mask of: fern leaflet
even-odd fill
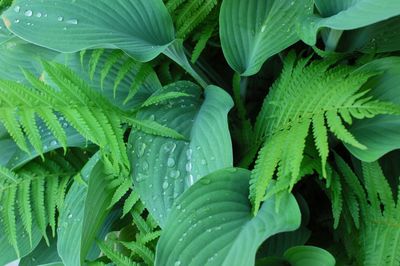
[[[295,53],[290,53],[285,59],[283,71],[281,76],[272,87],[264,103],[255,125],[256,139],[264,143],[257,159],[255,168],[252,174],[250,188],[250,198],[256,213],[261,201],[265,198],[265,192],[277,169],[277,175],[278,183],[287,184],[287,189],[291,189],[300,178],[299,174],[305,145],[305,140],[309,133],[309,129],[312,125],[312,132],[321,161],[323,174],[326,178],[325,166],[329,148],[327,136],[328,128],[339,140],[360,148],[366,147],[359,143],[344,126],[343,120],[349,123],[351,117],[359,119],[372,117],[379,114],[400,114],[400,108],[393,104],[374,100],[366,96],[367,91],[361,91],[362,85],[376,73],[356,71],[353,67],[339,65],[333,66],[335,60],[314,61],[309,64],[309,58],[296,60]],[[273,193],[269,192],[266,197],[270,197]],[[286,178],[287,182],[279,181]]]

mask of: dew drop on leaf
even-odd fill
[[[78,20],[76,19],[70,19],[66,21],[67,24],[76,25],[78,24]]]
[[[175,165],[175,160],[174,159],[170,157],[171,158],[168,158],[167,162],[167,166],[170,167],[176,166]]]
[[[169,187],[169,183],[166,181],[164,181],[162,185],[163,190],[164,189],[167,189]]]
[[[25,11],[24,15],[28,17],[31,17],[33,13],[32,10],[28,10],[26,11]]]

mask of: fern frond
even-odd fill
[[[153,265],[155,257],[154,252],[152,252],[149,248],[142,244],[137,242],[126,242],[122,241],[119,243],[122,243],[126,248],[130,249],[133,253],[138,255],[147,265]]]
[[[362,149],[366,147],[357,141],[354,137],[346,128],[342,121],[352,122],[352,117],[358,119],[369,118],[379,114],[399,114],[400,108],[393,104],[379,101],[366,96],[366,92],[360,91],[363,84],[376,73],[356,71],[353,67],[340,65],[332,66],[336,59],[326,59],[322,61],[315,61],[309,63],[310,58],[296,60],[295,55],[291,52],[285,60],[282,75],[272,87],[264,103],[255,125],[256,138],[264,143],[257,160],[251,177],[250,190],[250,198],[253,204],[254,211],[256,212],[278,167],[277,176],[278,184],[288,184],[287,189],[291,190],[296,182],[301,178],[300,171],[306,139],[311,125],[315,144],[321,158],[322,172],[324,177],[327,177],[326,164],[329,149],[328,142],[328,129],[339,139],[346,143]],[[271,190],[266,197],[270,197],[275,190]],[[287,179],[287,181],[278,182],[281,179]],[[276,148],[279,145],[285,149]]]
[[[49,223],[54,232],[56,225],[56,212],[58,208],[59,198],[64,197],[63,191],[70,177],[79,169],[71,168],[65,158],[63,163],[58,163],[56,158],[63,158],[62,155],[56,152],[45,156],[45,162],[38,158],[28,163],[16,173],[4,167],[0,167],[0,205],[5,207],[1,213],[2,218],[0,222],[0,226],[4,227],[8,238],[11,244],[17,249],[16,224],[16,219],[22,222],[23,228],[27,233],[30,243],[32,243],[32,236],[33,224],[38,227],[47,241],[46,227]],[[46,193],[43,192],[46,188]]]
[[[180,5],[186,1],[187,0],[168,0],[166,4],[167,9],[169,13],[171,13],[177,9]]]
[[[192,53],[191,60],[192,63],[194,64],[198,59],[205,48],[208,41],[211,38],[214,31],[218,24],[217,22],[216,22],[206,25],[200,34],[197,41]]]
[[[334,172],[332,177],[331,188],[332,193],[331,197],[332,201],[332,210],[334,221],[334,230],[338,227],[343,205],[342,187],[341,184],[340,179],[337,173],[335,172]]]
[[[192,97],[189,94],[181,92],[167,92],[159,94],[161,93],[154,94],[147,99],[142,105],[142,107],[148,107],[154,105],[156,105],[163,102],[179,98],[184,97]]]
[[[106,62],[101,70],[100,77],[101,88],[103,89],[104,85],[104,81],[105,79],[108,75],[113,65],[119,61],[123,55],[123,52],[120,50],[114,50],[114,51],[110,53],[106,60]]]
[[[32,201],[33,213],[35,214],[35,218],[40,229],[45,239],[49,246],[49,242],[46,231],[47,224],[47,220],[45,206],[44,191],[45,181],[43,176],[37,176],[32,182],[32,196],[33,194]]]
[[[1,197],[3,202],[2,216],[4,229],[7,236],[9,242],[14,248],[18,257],[20,257],[19,252],[17,241],[17,238],[15,208],[16,189],[15,187],[11,187],[5,191]]]
[[[134,190],[132,190],[128,197],[125,201],[123,207],[123,212],[122,217],[123,217],[131,211],[134,206],[139,200],[139,194]]]
[[[104,254],[109,259],[118,266],[131,266],[140,265],[130,259],[129,257],[125,256],[119,252],[114,250],[113,248],[102,242],[97,242],[98,245],[100,249]]]
[[[127,117],[123,117],[124,121],[126,122],[134,128],[145,133],[157,136],[159,136],[176,139],[181,140],[185,140],[186,138],[182,135],[175,131],[167,127],[163,126],[156,122],[152,120],[138,120],[133,118]]]
[[[89,73],[90,79],[93,79],[99,61],[104,52],[104,49],[97,49],[92,52],[89,63]]]
[[[185,39],[198,25],[204,21],[204,20],[211,12],[217,4],[217,0],[198,0],[194,1],[190,1],[185,4],[180,11],[177,16],[176,22],[177,26],[177,37],[180,38]]]
[[[161,236],[161,230],[156,231],[152,232],[151,232],[147,234],[141,235],[140,234],[137,238],[137,241],[142,244],[147,244],[147,243],[152,241],[155,240]]]
[[[138,70],[135,76],[135,78],[129,90],[128,96],[126,98],[123,103],[124,104],[125,104],[131,100],[137,93],[138,92],[140,87],[145,81],[153,72],[152,68],[149,64],[145,63],[140,63],[138,66]]]
[[[341,215],[346,222],[354,221],[355,229],[359,232],[351,232],[359,245],[355,248],[359,249],[357,259],[360,264],[369,266],[376,265],[398,265],[399,261],[398,251],[400,250],[400,222],[399,224],[400,211],[394,200],[394,195],[388,182],[384,176],[382,170],[377,162],[371,163],[362,163],[362,169],[364,184],[360,183],[359,179],[341,157],[336,155],[336,162],[340,173],[345,182],[343,183],[346,212],[352,215]]]
[[[119,185],[117,189],[115,191],[110,204],[108,208],[110,208],[114,206],[129,190],[132,186],[132,182],[130,178],[126,178],[121,185]]]
[[[31,182],[28,178],[27,180],[22,181],[19,187],[18,194],[18,202],[19,212],[25,231],[27,232],[31,247],[32,245],[32,217],[31,208],[32,210],[30,196]]]

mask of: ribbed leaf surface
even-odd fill
[[[289,195],[283,199],[278,210],[273,198],[265,201],[257,216],[253,217],[251,213],[251,205],[248,199],[248,184],[251,173],[247,170],[230,168],[215,172],[203,178],[186,191],[176,202],[157,246],[156,265],[216,265],[231,266],[254,265],[256,251],[261,243],[269,237],[280,232],[291,231],[297,228],[300,224],[300,210],[293,196]]]
[[[105,0],[94,1],[88,0],[71,1],[67,0],[51,0],[37,1],[21,0],[9,8],[3,15],[4,24],[15,34],[38,45],[64,52],[74,52],[89,48],[119,48],[124,50],[139,61],[147,61],[152,59],[162,52],[174,39],[174,30],[172,21],[162,1],[158,0],[117,0],[113,1]]]
[[[267,59],[295,43],[299,40],[296,31],[297,20],[312,12],[312,1],[308,0],[273,0],[269,1],[249,0],[224,0],[221,7],[220,20],[220,32],[221,42],[225,57],[232,68],[237,72],[245,76],[256,74]]]
[[[133,181],[142,200],[150,212],[160,225],[164,227],[166,218],[173,203],[180,194],[202,177],[216,170],[227,167],[232,166],[232,147],[230,135],[227,123],[227,115],[233,104],[229,95],[220,88],[213,86],[206,88],[204,102],[201,98],[200,88],[191,82],[179,82],[166,87],[164,92],[175,91],[187,93],[191,96],[169,101],[152,107],[146,108],[139,112],[138,117],[144,119],[153,120],[175,130],[185,136],[187,140],[175,140],[163,137],[156,137],[135,131],[131,133],[128,146],[132,170]]]

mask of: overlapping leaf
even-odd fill
[[[255,74],[259,71],[263,63],[270,57],[282,51],[299,40],[296,31],[297,19],[312,13],[312,1],[308,0],[273,0],[269,1],[247,0],[224,0],[221,7],[220,20],[220,32],[221,42],[225,57],[229,64],[234,70],[242,75],[247,76]]]
[[[356,29],[391,18],[400,14],[400,2],[396,0],[358,0],[354,1],[342,0],[331,0],[329,1],[321,0],[316,1],[316,5],[322,16],[312,15],[304,18],[299,28],[299,34],[304,42],[310,45],[315,45],[318,31],[322,28],[329,28],[335,30],[347,30]]]
[[[253,265],[255,260],[255,256],[258,246],[267,238],[280,232],[291,231],[297,228],[300,224],[300,210],[293,196],[287,195],[281,203],[280,207],[277,211],[274,198],[265,201],[257,216],[253,217],[251,211],[251,205],[248,199],[248,184],[251,173],[247,170],[231,168],[218,171],[204,177],[185,192],[174,205],[164,231],[157,246],[156,265],[222,265],[226,266]]]
[[[41,46],[64,52],[75,52],[89,48],[119,48],[124,50],[139,61],[149,61],[165,50],[168,45],[174,40],[174,30],[172,20],[161,0],[118,0],[114,1],[102,0],[98,1],[84,0],[76,1],[54,0],[35,1],[21,0],[11,6],[2,16],[5,24],[14,34]]]
[[[216,170],[227,167],[232,166],[232,146],[227,121],[227,114],[233,104],[229,95],[220,88],[213,86],[206,88],[204,102],[201,98],[200,88],[191,82],[179,82],[165,87],[165,92],[171,91],[184,92],[190,96],[166,102],[152,107],[146,108],[139,112],[138,117],[145,120],[153,120],[177,131],[185,136],[187,140],[174,140],[162,137],[156,137],[135,131],[131,133],[128,146],[132,170],[133,181],[142,199],[149,211],[161,226],[165,226],[165,220],[174,201],[181,193],[202,177]]]

